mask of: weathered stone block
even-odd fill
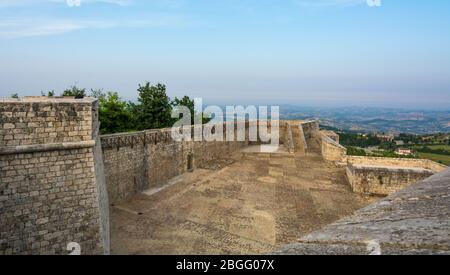
[[[0,154],[0,221],[4,222],[0,228],[0,237],[2,241],[0,248],[0,254],[66,254],[67,242],[79,241],[84,254],[99,254],[103,252],[104,239],[107,235],[102,235],[106,227],[100,224],[100,210],[97,198],[96,173],[94,169],[94,151],[80,143],[79,148],[67,148],[60,143],[64,142],[77,144],[80,140],[90,141],[96,137],[91,128],[86,130],[80,129],[80,120],[93,121],[91,109],[96,109],[93,99],[82,99],[84,100],[41,98],[40,97],[11,102],[0,99],[1,118],[8,117],[8,121],[2,119],[0,123],[1,135],[0,146],[14,146],[4,154]],[[78,177],[83,181],[83,189],[76,189],[73,182]],[[78,201],[86,201],[86,197],[93,197],[92,203],[79,205]],[[71,136],[64,134],[64,125],[70,126]],[[74,108],[86,112],[82,114],[73,113]],[[50,236],[54,237],[51,241],[41,236]],[[92,148],[94,143],[88,142]],[[102,219],[106,217],[102,211]],[[71,167],[74,163],[78,168]],[[54,148],[41,151],[44,148]],[[25,151],[12,152],[25,149]]]

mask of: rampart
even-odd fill
[[[346,171],[348,181],[354,192],[359,193],[375,195],[389,195],[399,191],[412,184],[418,182],[427,178],[438,172],[444,171],[447,167],[429,160],[417,159],[406,159],[363,157],[352,157],[348,156],[348,165]]]
[[[330,136],[330,132],[326,131],[326,132],[321,131],[319,132],[318,133],[318,137],[321,149],[321,152],[323,157],[326,161],[339,162],[345,162],[345,161],[347,157],[347,149],[341,145],[336,140],[331,137]]]
[[[167,129],[99,136],[98,105],[95,99],[28,97],[29,98],[0,100],[0,254],[68,254],[67,247],[69,243],[79,244],[82,254],[109,254],[109,206],[120,203],[147,189],[160,187],[175,177],[198,168],[212,169],[223,160],[231,160],[247,146],[265,144],[261,139],[251,140],[249,130],[251,125],[258,125],[264,122],[245,122],[227,123],[223,125],[224,141],[176,141],[172,139],[172,129]],[[290,154],[308,154],[309,144],[318,149],[325,160],[339,164],[347,164],[347,177],[354,192],[375,195],[389,195],[443,170],[447,167],[428,160],[357,157],[347,156],[345,147],[339,145],[339,136],[329,131],[320,131],[318,121],[279,121],[280,142]],[[245,136],[242,141],[237,141],[237,128],[244,128]],[[232,142],[225,140],[232,125],[235,135]],[[198,128],[209,127],[200,125],[189,127],[193,139]],[[221,129],[217,124],[212,130],[214,134]],[[275,131],[268,122],[268,132]]]
[[[450,168],[425,180],[410,186],[376,203],[358,211],[354,215],[343,219],[326,227],[301,238],[298,243],[289,245],[279,250],[275,254],[287,255],[360,255],[417,254],[450,255],[450,240],[449,236],[450,228],[449,212],[450,208]]]
[[[304,155],[307,153],[308,146],[307,143],[307,139],[311,139],[316,136],[319,129],[319,121],[286,121],[286,124],[290,126],[288,130],[292,135],[292,142],[291,147],[296,153]]]
[[[67,247],[70,242],[79,244],[82,254],[101,254],[109,252],[109,244],[108,205],[105,186],[100,174],[96,175],[95,170],[99,168],[95,162],[99,156],[95,154],[95,145],[98,138],[96,121],[97,103],[94,99],[84,99],[29,97],[29,98],[0,100],[0,254],[68,254]]]
[[[236,153],[250,145],[261,144],[261,140],[251,142],[249,138],[249,122],[240,122],[232,124],[226,122],[223,128],[225,139],[229,125],[234,125],[235,133],[234,141],[187,141],[181,142],[173,140],[171,136],[172,129],[165,129],[131,133],[101,136],[101,140],[106,179],[110,203],[115,204],[127,199],[134,195],[147,189],[161,186],[171,179],[196,168],[208,168],[217,160],[230,158]],[[280,121],[279,126],[280,143],[286,145],[288,150],[294,150],[294,143],[290,126],[287,121]],[[311,136],[318,122],[304,122],[305,127]],[[239,126],[245,129],[245,141],[237,141],[237,130]],[[267,125],[269,132],[272,128],[269,121]],[[192,126],[192,138],[195,132]],[[299,125],[303,122],[297,121]]]
[[[417,168],[426,169],[430,170],[434,172],[440,172],[444,171],[448,167],[430,160],[424,159],[397,158],[388,158],[372,157],[368,157],[348,156],[347,160],[351,165],[369,166],[396,167]]]
[[[182,142],[174,141],[171,136],[171,129],[164,129],[160,130],[135,133],[101,136],[106,180],[108,187],[110,202],[113,204],[118,203],[132,196],[149,188],[159,186],[165,183],[172,178],[197,168],[206,167],[212,160],[223,159],[238,151],[249,144],[248,135],[245,141],[237,142],[225,142],[187,141]]]

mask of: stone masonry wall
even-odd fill
[[[319,121],[314,120],[312,121],[302,121],[300,122],[303,128],[303,131],[306,139],[308,139],[315,138],[320,129]],[[296,123],[299,123],[299,121],[296,121]]]
[[[103,155],[105,170],[105,174],[110,204],[117,204],[132,196],[149,188],[161,186],[169,180],[194,168],[207,168],[216,160],[228,158],[250,144],[258,144],[262,141],[250,142],[248,134],[249,125],[245,122],[246,140],[242,141],[223,142],[219,141],[213,142],[200,141],[176,142],[171,139],[171,129],[152,130],[141,132],[119,134],[102,136]],[[318,126],[318,121],[305,122],[291,121],[296,125],[303,124],[308,137],[313,137]],[[281,120],[279,125],[280,143],[286,145],[287,139],[286,132],[288,124]],[[189,168],[189,158],[194,166]],[[272,127],[269,122],[269,133]],[[223,130],[226,134],[226,126]]]
[[[92,113],[96,102],[91,99],[78,100],[66,98],[39,98],[0,100],[0,254],[68,254],[67,245],[72,242],[79,243],[82,254],[102,254],[105,250],[103,239],[102,223],[100,214],[94,162],[94,139]]]
[[[46,144],[66,142],[71,142],[88,141],[92,140],[92,109],[89,104],[77,104],[75,100],[66,100],[59,102],[47,100],[45,103],[39,98],[28,98],[26,101],[2,100],[1,118],[2,130],[0,137],[0,146],[15,146],[37,144]]]
[[[345,162],[345,161],[347,157],[347,149],[331,138],[327,135],[327,133],[320,132],[320,137],[319,138],[321,146],[321,150],[323,158],[327,161],[338,162]]]
[[[124,134],[108,135],[102,136],[103,154],[106,180],[108,188],[109,199],[111,204],[119,203],[142,191],[152,187],[156,187],[165,183],[169,180],[194,168],[201,168],[208,167],[211,162],[220,159],[228,158],[236,152],[249,145],[248,136],[247,132],[245,141],[221,142],[191,141],[180,142],[172,140],[171,135],[171,129],[163,129],[161,130],[154,130]],[[190,157],[193,167],[188,167]],[[245,130],[248,131],[248,124]]]
[[[403,169],[384,167],[379,167],[357,166],[349,165],[347,168],[347,178],[354,193],[356,193],[385,196],[393,194],[407,187],[412,184],[428,178],[434,174],[431,170],[415,168],[403,168]]]
[[[444,165],[434,162],[430,160],[422,159],[396,158],[369,157],[368,157],[348,156],[347,160],[350,164],[357,165],[383,166],[394,167],[419,168],[431,170],[434,172],[441,172],[448,168]]]
[[[295,244],[291,244],[274,253],[281,255],[367,255],[371,254],[392,255],[450,255],[450,219],[448,219],[450,207],[450,168],[421,182],[411,185],[403,190],[358,211],[351,216],[336,222],[306,236],[301,237]]]
[[[354,192],[359,193],[378,195],[389,195],[401,190],[406,187],[421,180],[425,179],[436,173],[444,171],[447,167],[429,160],[421,159],[365,157],[348,156],[347,179]]]

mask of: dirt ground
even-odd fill
[[[168,255],[192,254],[196,255],[209,254],[261,254],[268,253],[283,245],[296,242],[299,237],[333,222],[373,202],[376,198],[366,197],[352,193],[345,179],[345,170],[323,161],[318,152],[311,152],[306,156],[273,155],[269,156],[246,154],[237,161],[219,170],[197,170],[173,180],[168,187],[158,192],[152,190],[136,196],[123,204],[111,207],[111,238],[112,254],[125,254]]]

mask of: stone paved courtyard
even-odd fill
[[[198,169],[193,173],[186,174],[173,180],[164,190],[151,190],[137,196],[126,202],[111,208],[112,236],[112,254],[259,254],[268,253],[283,245],[295,242],[300,237],[348,215],[374,201],[374,198],[353,194],[346,181],[344,169],[325,162],[317,152],[311,152],[306,156],[281,154],[267,155],[260,154],[236,156],[235,162],[219,170],[206,170]]]

